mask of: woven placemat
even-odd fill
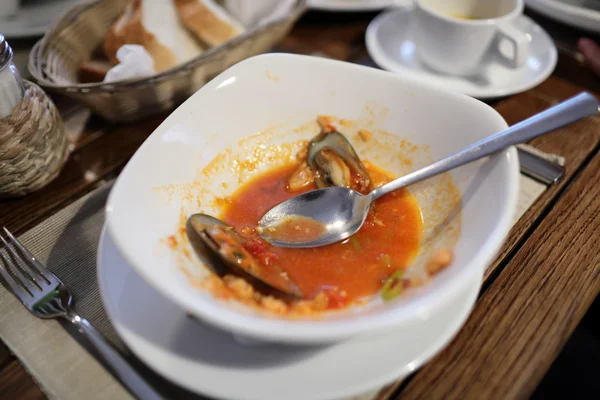
[[[50,269],[58,275],[73,292],[77,311],[91,322],[167,399],[206,399],[189,392],[165,380],[140,363],[127,349],[115,332],[105,312],[100,298],[96,274],[96,261],[97,247],[104,220],[104,206],[112,184],[108,184],[62,210],[20,237],[24,244]],[[50,399],[79,400],[131,399],[127,391],[109,374],[89,351],[85,344],[76,340],[77,334],[55,320],[41,320],[30,315],[25,308],[0,284],[0,337],[18,358]],[[518,211],[514,219],[515,223],[547,187],[521,174],[521,189]],[[377,391],[355,399],[370,400],[377,396]]]

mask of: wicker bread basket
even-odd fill
[[[127,0],[101,0],[74,7],[61,18],[34,47],[29,58],[29,71],[42,88],[68,96],[81,102],[106,119],[115,122],[128,122],[138,120],[159,112],[172,110],[216,75],[243,59],[268,51],[287,34],[293,25],[306,9],[306,0],[297,0],[291,11],[280,18],[248,31],[228,42],[208,50],[199,56],[168,70],[150,77],[110,83],[78,83],[78,72],[81,64],[91,59],[94,52],[103,42],[105,35],[127,4]]]

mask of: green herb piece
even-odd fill
[[[386,301],[390,300],[396,297],[403,291],[404,287],[403,279],[402,278],[404,274],[404,270],[396,270],[385,282],[381,292],[382,298]]]
[[[383,254],[380,258],[381,265],[388,268],[391,267],[392,263],[391,262],[391,256],[388,254]]]
[[[350,242],[356,252],[361,252],[362,250],[361,246],[358,240],[355,236],[351,236],[353,237],[350,237]]]

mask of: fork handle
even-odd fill
[[[76,314],[65,315],[69,321],[76,326],[78,330],[95,348],[100,354],[104,360],[112,369],[117,377],[128,389],[131,393],[139,399],[146,400],[161,400],[162,398],[133,368],[105,339],[87,320]]]

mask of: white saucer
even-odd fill
[[[596,0],[526,0],[526,5],[536,11],[548,17],[572,26],[576,28],[588,30],[596,33],[600,33],[600,3]]]
[[[479,75],[472,77],[458,77],[441,75],[421,64],[415,57],[415,44],[412,38],[411,20],[413,7],[406,7],[380,14],[370,24],[366,33],[366,43],[369,54],[379,66],[389,71],[395,72],[422,82],[482,99],[500,97],[528,90],[544,81],[554,70],[557,60],[557,50],[550,36],[538,25],[526,16],[521,16],[514,24],[530,36],[530,52],[526,64],[518,69],[510,68],[499,55],[493,54],[486,59]]]
[[[98,252],[98,276],[100,291],[107,313],[115,329],[126,344],[143,362],[168,379],[194,392],[220,398],[248,400],[287,400],[336,399],[372,391],[407,375],[431,358],[447,344],[463,324],[471,310],[480,288],[481,276],[468,283],[458,296],[424,321],[384,334],[353,339],[328,346],[312,347],[288,347],[273,345],[246,347],[237,344],[230,335],[189,319],[184,312],[143,281],[125,261],[104,228],[100,241]]]
[[[360,12],[381,10],[382,9],[395,6],[403,6],[412,3],[413,0],[308,0],[308,4],[309,8],[327,11],[347,11]]]
[[[0,18],[0,32],[7,38],[19,38],[39,36],[44,35],[47,29],[63,14],[72,7],[87,0],[22,0],[20,8],[15,16],[4,18]]]

